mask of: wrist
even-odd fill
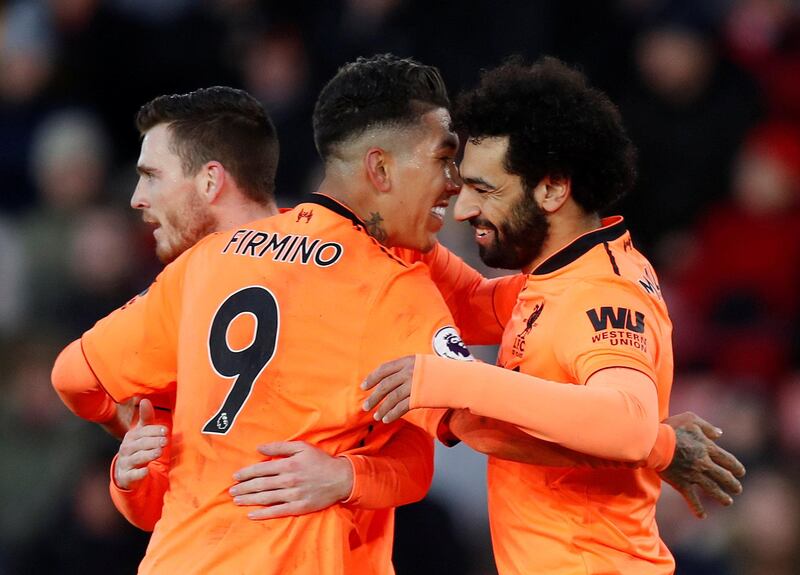
[[[337,476],[339,479],[337,482],[337,491],[336,493],[338,502],[347,502],[350,498],[353,492],[355,474],[352,463],[349,458],[343,456],[339,456],[335,458],[338,471]]]
[[[111,465],[111,480],[113,485],[117,490],[122,491],[130,491],[130,485],[125,482],[119,472],[117,464],[119,455],[115,455]]]
[[[341,489],[338,495],[343,496],[337,501],[344,504],[352,504],[357,502],[356,479],[356,462],[353,460],[359,456],[340,455],[336,457],[337,462],[340,462],[343,478],[340,484]],[[346,462],[346,466],[342,465]]]
[[[121,419],[119,410],[116,404],[114,404],[114,408],[111,417],[104,421],[98,422],[99,425],[115,438],[121,440],[127,432],[129,426]]]
[[[649,469],[653,469],[659,472],[668,468],[672,461],[674,456],[676,445],[676,435],[675,431],[669,424],[661,423],[659,425],[658,432],[655,443],[645,463],[645,467]]]

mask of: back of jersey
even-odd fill
[[[103,383],[117,401],[135,394],[169,388],[170,374],[177,383],[170,482],[162,513],[140,573],[347,573],[354,534],[351,511],[338,505],[313,514],[258,522],[247,519],[247,508],[236,507],[227,491],[233,485],[233,472],[262,458],[255,448],[270,441],[304,440],[332,454],[370,443],[374,420],[360,408],[367,394],[358,385],[380,363],[406,354],[434,352],[437,339],[446,338],[452,321],[440,296],[420,265],[408,267],[376,243],[344,208],[325,198],[323,203],[305,203],[289,212],[204,240],[165,269],[146,295],[101,322],[83,337],[88,359]],[[126,364],[125,356],[137,358],[122,368],[109,367],[115,357]]]

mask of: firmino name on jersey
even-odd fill
[[[246,229],[240,229],[235,232],[221,253],[258,258],[270,256],[272,260],[278,262],[307,264],[312,263],[317,266],[323,268],[331,266],[338,262],[345,250],[341,244],[334,242],[325,242],[317,237],[313,239],[308,236],[291,234],[285,235]]]

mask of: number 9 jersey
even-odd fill
[[[234,472],[255,460],[259,443],[302,439],[333,455],[371,443],[375,421],[360,406],[368,394],[358,387],[368,373],[383,362],[412,353],[468,354],[455,332],[446,306],[422,264],[406,265],[368,235],[359,219],[332,199],[316,194],[314,200],[245,228],[209,236],[165,268],[148,291],[100,321],[81,338],[85,357],[101,384],[118,403],[136,395],[176,391],[168,493],[139,573],[345,574],[355,571],[351,550],[359,544],[351,510],[341,505],[303,516],[257,521],[247,519],[247,508],[237,507],[228,493]],[[449,346],[439,345],[443,330],[450,334]]]

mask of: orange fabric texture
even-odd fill
[[[108,421],[114,417],[116,410],[116,404],[100,385],[100,383],[85,359],[80,340],[76,340],[71,343],[60,353],[55,362],[51,377],[54,388],[66,405],[78,416],[93,422],[103,423]]]
[[[509,321],[518,293],[525,283],[526,278],[524,274],[516,274],[494,278],[485,278],[442,245],[437,243],[432,250],[424,254],[416,251],[402,249],[394,250],[400,257],[409,262],[421,261],[426,264],[433,280],[446,302],[466,345],[492,345],[500,343],[505,325]]]
[[[504,332],[498,366],[553,382],[583,385],[596,373],[616,366],[637,370],[655,382],[658,408],[650,425],[667,417],[672,377],[671,325],[656,276],[647,260],[635,248],[621,218],[604,219],[602,228],[581,236],[545,261],[528,275]],[[576,573],[629,573],[663,575],[674,572],[674,560],[659,537],[655,519],[655,504],[660,492],[660,480],[654,468],[571,468],[522,464],[490,457],[488,474],[490,518],[495,556],[500,574],[527,573],[571,574]],[[415,384],[416,393],[428,394],[424,387],[441,385],[442,379],[425,377]],[[597,434],[600,430],[578,424],[573,439]],[[485,395],[494,394],[492,378],[484,379]],[[459,386],[451,386],[453,404],[458,401]],[[531,397],[532,417],[536,417],[539,409]],[[460,404],[480,412],[481,406]],[[469,368],[479,370],[484,367],[473,363]],[[412,393],[412,403],[419,405]]]
[[[518,295],[525,283],[526,277],[523,273],[490,279],[484,277],[441,244],[436,244],[433,250],[424,254],[413,250],[395,250],[399,256],[409,262],[423,261],[428,267],[433,279],[446,302],[466,344],[500,344],[505,326],[510,319]],[[525,444],[529,450],[535,448],[545,465],[557,461],[564,466],[617,467],[634,465],[641,466],[641,461],[633,464],[615,460],[607,460],[563,448],[550,442],[540,441],[537,445],[529,441]],[[669,466],[674,455],[676,439],[674,429],[666,424],[659,424],[657,440],[643,466],[660,472]],[[443,439],[447,434],[440,426],[436,434],[445,445],[458,443],[457,438]]]
[[[661,423],[659,426],[656,442],[645,463],[645,467],[659,472],[668,468],[672,461],[674,456],[677,441],[675,431],[671,426]]]
[[[351,462],[354,474],[353,486],[350,496],[342,503],[355,509],[376,510],[385,510],[419,500],[427,493],[433,474],[432,459],[420,455],[432,452],[432,442],[429,434],[411,424],[404,424],[396,432],[392,429],[385,433],[385,439],[377,440],[382,428],[376,429],[369,446],[360,447],[340,454]],[[159,458],[148,465],[149,474],[131,489],[121,489],[114,481],[114,468],[117,457],[112,460],[110,490],[112,500],[117,508],[130,523],[146,531],[152,531],[161,515],[164,494],[169,486],[168,477],[170,456],[169,443]],[[155,423],[171,427],[172,421],[167,411],[157,410]]]
[[[270,441],[304,440],[335,456],[372,441],[374,420],[360,408],[367,395],[358,385],[374,367],[397,356],[434,351],[435,336],[453,320],[422,265],[408,266],[379,246],[347,212],[317,200],[236,231],[209,236],[166,268],[146,293],[97,323],[82,339],[89,364],[115,401],[159,391],[176,391],[169,484],[161,516],[139,573],[310,573],[327,574],[354,573],[365,543],[355,511],[341,504],[310,515],[255,522],[246,518],[246,510],[233,505],[228,494],[233,472],[257,457],[256,445]],[[378,524],[378,531],[391,528],[390,517]],[[375,572],[391,572],[390,564]]]
[[[470,364],[433,356],[416,356],[411,406],[445,406],[455,408],[468,408],[472,413],[506,421],[539,438],[594,456],[625,461],[640,461],[645,459],[655,443],[658,427],[656,394],[650,379],[638,371],[620,368],[604,369],[592,375],[585,385],[566,385],[482,363]],[[585,429],[593,429],[591,434],[586,434]]]

